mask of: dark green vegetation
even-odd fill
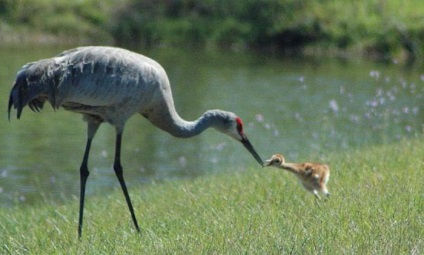
[[[150,185],[143,188],[132,188],[131,193],[142,230],[140,237],[134,229],[120,189],[108,196],[90,197],[86,209],[86,223],[82,240],[78,243],[76,230],[78,205],[77,198],[65,205],[56,205],[46,201],[42,207],[16,207],[0,210],[0,254],[422,254],[424,250],[423,179],[422,174],[424,149],[422,136],[414,140],[403,140],[394,144],[328,155],[332,170],[328,187],[332,195],[329,201],[317,204],[313,195],[305,191],[297,182],[294,176],[275,168],[254,169],[198,178],[194,180],[182,180]]]
[[[49,43],[71,43],[114,44],[130,47],[180,46],[243,49],[248,48],[277,50],[289,53],[306,53],[311,54],[332,53],[358,53],[379,58],[392,58],[409,59],[422,56],[424,35],[424,6],[420,0],[400,1],[395,0],[323,1],[283,0],[257,0],[241,1],[207,0],[152,1],[146,0],[87,0],[75,1],[59,0],[55,1],[41,0],[0,0],[0,43],[30,42]]]

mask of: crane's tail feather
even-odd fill
[[[12,105],[14,109],[17,109],[17,118],[19,119],[21,115],[24,106],[22,103],[22,93],[20,87],[22,86],[18,86],[16,82],[15,83],[10,93],[9,101],[8,106],[8,117],[10,121],[10,116],[12,107]]]
[[[15,83],[15,85],[12,89],[10,94],[8,106],[8,118],[10,122],[10,118],[12,107],[17,110],[17,118],[20,119],[23,109],[27,104],[31,110],[35,112],[39,112],[43,109],[44,101],[38,98],[33,98],[34,91],[27,91],[27,88],[25,88],[25,85]]]
[[[10,122],[10,114],[13,103],[13,99],[12,95],[10,95],[8,105],[8,119]]]
[[[28,105],[31,110],[35,112],[40,112],[42,110],[44,103],[45,102],[35,99],[31,101]]]
[[[50,65],[54,64],[54,60],[41,60],[41,61],[29,63],[23,66],[21,70],[18,73],[14,84],[10,93],[8,107],[8,118],[10,118],[12,107],[17,110],[17,118],[19,119],[25,106],[28,105],[32,111],[39,112],[43,108],[44,102],[50,98],[53,106],[57,108],[56,103],[56,92],[54,72],[51,71],[52,67]],[[50,95],[40,95],[47,85],[49,87]]]

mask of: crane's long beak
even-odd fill
[[[257,161],[261,166],[264,166],[264,164],[261,158],[253,147],[250,142],[244,134],[241,141],[244,146],[252,155]]]

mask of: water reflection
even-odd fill
[[[285,59],[238,53],[189,52],[170,50],[155,50],[147,54],[158,61],[166,68],[171,81],[176,107],[181,116],[189,120],[195,119],[208,109],[218,108],[233,111],[244,120],[248,137],[263,158],[279,151],[294,161],[308,158],[312,155],[323,161],[327,153],[369,145],[394,142],[405,137],[411,138],[423,131],[423,120],[424,73],[416,69],[403,69],[396,65],[384,65],[372,63],[317,59]],[[56,54],[64,49],[0,49],[0,58],[8,62],[0,67],[1,94],[0,105],[5,106],[3,119],[0,123],[0,201],[2,206],[8,206],[18,203],[31,204],[44,199],[63,201],[79,194],[79,168],[85,144],[86,126],[79,115],[60,110],[54,112],[47,103],[42,113],[32,113],[26,107],[20,120],[7,121],[6,105],[11,84],[17,71],[24,63]],[[246,168],[258,168],[257,163],[239,143],[213,130],[206,131],[203,135],[188,139],[177,139],[157,129],[140,116],[134,116],[127,124],[123,139],[122,160],[125,175],[129,186],[140,185],[154,181],[177,178],[190,178],[211,173],[242,170]],[[102,125],[94,140],[89,165],[91,173],[87,187],[87,194],[103,193],[119,186],[111,166],[113,161],[115,133],[111,126]]]

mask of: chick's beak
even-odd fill
[[[272,162],[273,161],[269,159],[265,161],[264,166],[267,167],[265,166],[270,166]]]
[[[264,164],[264,163],[261,158],[253,147],[248,139],[244,134],[241,141],[244,146],[252,155],[263,168]]]

